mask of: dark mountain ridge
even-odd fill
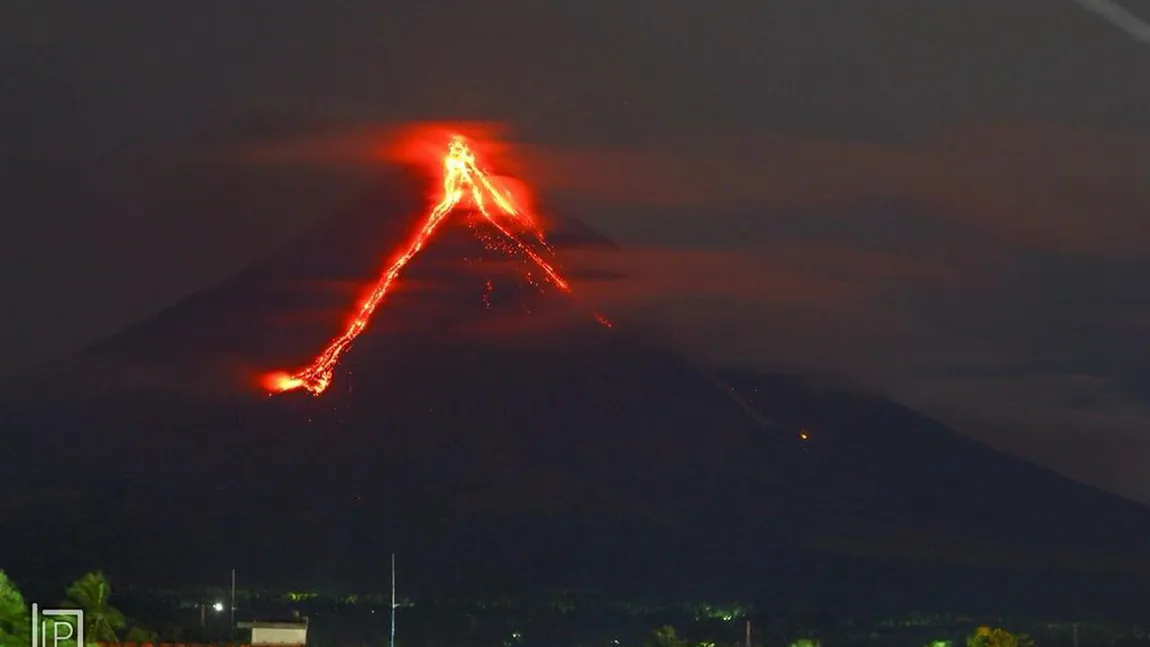
[[[1097,529],[1070,520],[1073,511],[1091,510],[1120,526],[1126,548],[1136,550],[1147,546],[1145,506],[1072,480],[1028,461],[996,452],[924,416],[883,398],[840,388],[828,388],[788,375],[772,375],[750,368],[726,368],[719,374],[738,396],[782,426],[806,430],[812,446],[818,445],[820,458],[845,476],[864,480],[872,486],[871,495],[893,515],[905,521],[925,522],[933,516],[939,524],[978,518],[987,525],[981,528],[967,528],[967,532],[1001,538],[1007,534],[1033,543],[1056,537],[1055,543],[1086,548],[1097,542]],[[1044,497],[1058,501],[1057,511],[1043,502]],[[1004,499],[1001,493],[1009,491],[1011,496]]]
[[[222,284],[193,295],[81,354],[23,396],[1,419],[8,448],[0,457],[0,555],[31,555],[11,571],[103,567],[136,581],[188,581],[236,566],[263,583],[309,583],[352,589],[386,581],[387,553],[401,552],[416,586],[431,590],[526,590],[555,585],[692,595],[713,591],[861,604],[896,598],[935,599],[993,595],[1081,601],[1100,591],[1119,598],[1144,583],[1141,565],[1150,524],[1148,510],[983,447],[887,401],[746,370],[708,372],[624,324],[608,330],[595,322],[584,303],[522,278],[525,266],[463,226],[451,226],[416,260],[338,370],[332,387],[320,399],[296,392],[270,398],[254,389],[257,371],[302,366],[340,328],[348,309],[425,207],[425,186],[399,173],[366,199]],[[550,238],[558,249],[612,243],[574,220],[556,219]],[[614,281],[594,268],[565,268],[569,276]]]

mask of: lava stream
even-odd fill
[[[443,162],[443,197],[430,211],[402,254],[389,265],[344,331],[338,336],[307,366],[293,373],[277,372],[264,376],[263,384],[270,392],[277,393],[302,388],[317,396],[330,385],[336,365],[354,341],[366,328],[373,314],[404,268],[424,247],[449,214],[467,197],[484,219],[512,242],[515,248],[539,267],[550,282],[563,292],[571,294],[570,284],[553,266],[499,219],[506,218],[532,230],[540,243],[550,251],[542,231],[530,214],[516,207],[509,194],[501,193],[485,172],[478,167],[474,154],[461,137],[456,137],[450,144]],[[607,327],[612,326],[601,314],[594,313],[595,320]],[[487,207],[488,197],[498,210],[494,212]]]

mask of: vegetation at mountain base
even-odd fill
[[[1014,634],[1002,628],[992,628],[988,626],[980,626],[966,641],[967,647],[1034,647],[1034,641],[1026,634]]]
[[[566,643],[600,647],[794,647],[877,647],[887,645],[921,645],[925,647],[969,647],[1150,646],[1150,633],[1139,624],[1082,617],[1072,621],[1026,616],[950,613],[906,613],[885,616],[857,615],[846,607],[832,613],[784,601],[760,607],[744,600],[660,602],[607,596],[595,590],[557,590],[519,597],[509,595],[439,598],[397,597],[399,647],[474,645],[482,647],[546,647]],[[225,605],[232,591],[222,586],[191,589],[158,589],[120,584],[114,597],[110,578],[101,571],[88,572],[66,587],[59,608],[82,608],[88,645],[143,645],[164,642],[213,645],[238,640]],[[354,647],[383,644],[388,638],[391,600],[387,593],[241,588],[234,595],[244,620],[308,619],[308,644],[314,647]],[[43,593],[28,597],[0,570],[0,647],[28,647],[30,643],[30,603]],[[75,636],[74,627],[54,627],[49,618],[43,626],[49,635]],[[74,641],[58,641],[59,647],[77,647]],[[136,618],[160,631],[147,630]]]
[[[59,604],[59,608],[83,610],[85,643],[151,642],[156,639],[156,634],[132,622],[119,610],[111,604],[112,588],[107,576],[102,571],[93,571],[85,574],[70,585],[65,592],[65,599]],[[0,647],[26,647],[32,643],[31,607],[4,571],[0,570]],[[44,635],[70,637],[54,643],[60,647],[75,647],[75,637],[78,633],[70,621],[40,617],[40,628]],[[55,625],[69,625],[65,628],[59,628]]]
[[[0,647],[19,647],[30,643],[30,617],[28,607],[21,593],[4,571],[0,571]]]

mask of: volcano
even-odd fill
[[[0,554],[29,556],[6,566],[15,575],[100,567],[129,579],[161,584],[204,581],[204,574],[238,567],[251,582],[361,590],[386,582],[389,552],[400,553],[410,587],[439,593],[479,590],[527,591],[559,586],[698,596],[713,592],[837,604],[933,604],[997,602],[1009,605],[1135,599],[1125,593],[1144,582],[1150,515],[1143,507],[986,448],[882,398],[754,370],[704,367],[629,326],[604,327],[572,295],[530,275],[533,264],[491,245],[483,220],[446,228],[408,266],[386,303],[335,369],[334,382],[317,398],[302,389],[269,397],[253,376],[280,366],[303,366],[346,325],[349,308],[380,273],[381,260],[417,228],[426,210],[427,179],[399,171],[358,202],[253,266],[82,352],[13,397],[3,417],[6,449],[0,456]],[[611,241],[574,219],[555,218],[547,234],[558,258],[578,247],[616,248]],[[595,268],[564,267],[572,282],[618,279]]]

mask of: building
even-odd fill
[[[250,646],[255,647],[302,647],[306,645],[308,623],[306,619],[301,622],[242,622],[237,624],[238,629],[251,629],[251,635]]]

